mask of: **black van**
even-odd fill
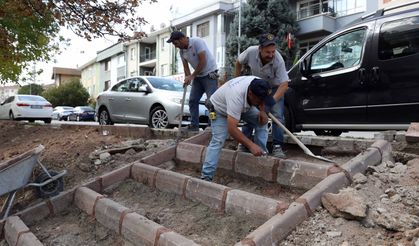
[[[360,21],[334,33],[325,38],[309,51],[290,69],[289,74],[290,79],[289,88],[285,96],[286,108],[285,114],[287,127],[292,131],[307,130],[313,130],[319,135],[340,135],[343,131],[354,130],[374,130],[407,129],[410,122],[419,122],[419,0],[408,3],[379,10],[372,14],[363,17]]]

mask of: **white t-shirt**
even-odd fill
[[[192,69],[196,69],[199,63],[198,53],[205,52],[206,61],[206,65],[205,66],[202,70],[197,76],[197,77],[201,77],[206,76],[211,72],[217,70],[217,65],[213,56],[209,50],[204,40],[198,37],[189,37],[189,45],[187,49],[180,49],[179,53],[180,53],[181,58],[187,61],[194,68]]]
[[[215,110],[220,113],[226,116],[229,115],[236,119],[236,120],[240,120],[241,114],[249,110],[251,106],[249,104],[247,100],[247,96],[248,88],[251,82],[258,77],[254,76],[241,76],[228,81],[222,86],[215,91],[210,98]]]

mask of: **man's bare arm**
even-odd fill
[[[242,65],[237,59],[235,69],[235,77],[237,77],[241,75]]]
[[[282,82],[276,91],[273,97],[274,97],[275,101],[277,101],[282,97],[283,97],[288,88],[288,81],[283,81],[285,82]]]

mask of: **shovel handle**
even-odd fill
[[[187,86],[184,86],[183,94],[181,104],[180,119],[179,118],[178,130],[177,139],[178,141],[181,135],[181,131],[182,121],[184,109],[185,100],[186,98]]]

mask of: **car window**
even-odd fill
[[[419,18],[417,15],[416,17],[412,17],[389,22],[383,23],[380,29],[379,38],[378,52],[380,60],[385,60],[395,58],[411,55],[419,52]]]
[[[311,59],[311,63],[310,70],[315,73],[320,72],[328,71],[345,68],[349,68],[355,66],[359,64],[361,60],[363,47],[365,43],[366,29],[359,29],[354,31],[344,34],[326,43],[319,49],[312,54]]]
[[[34,96],[18,96],[18,99],[21,101],[46,101],[46,99],[42,98],[44,97]]]
[[[111,88],[112,91],[125,92],[129,91],[129,80],[125,80],[120,82]]]
[[[132,92],[138,92],[140,86],[145,85],[146,85],[146,82],[142,80],[139,78],[133,78],[129,80],[129,91]]]
[[[179,81],[172,79],[163,78],[155,77],[149,77],[147,78],[151,84],[154,88],[159,89],[173,91],[183,91],[183,85]]]

